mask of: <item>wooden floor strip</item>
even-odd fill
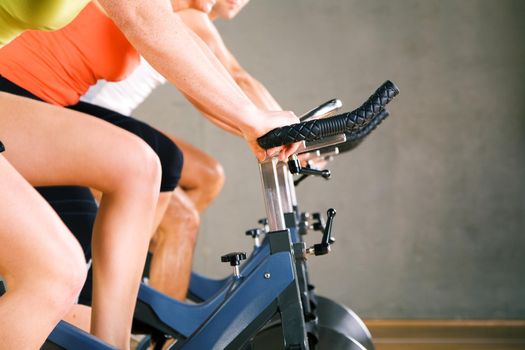
[[[525,320],[414,320],[370,320],[365,322],[372,334],[377,350],[483,350],[487,349],[506,350],[525,350]]]

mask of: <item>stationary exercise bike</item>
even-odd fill
[[[136,320],[152,328],[150,332],[161,336],[168,335],[181,339],[174,348],[193,346],[238,348],[249,341],[262,325],[269,321],[267,313],[273,312],[261,308],[256,312],[241,313],[240,309],[261,307],[256,299],[265,296],[258,288],[252,289],[245,285],[251,283],[262,288],[270,288],[274,286],[270,280],[271,273],[262,271],[261,267],[277,253],[272,250],[280,242],[282,249],[287,251],[294,265],[290,270],[295,276],[295,281],[300,295],[290,296],[289,302],[285,301],[282,290],[277,299],[281,302],[276,305],[281,317],[278,328],[284,330],[284,334],[281,338],[285,347],[290,347],[286,332],[287,323],[303,323],[310,345],[316,344],[315,328],[336,324],[337,316],[325,322],[317,322],[316,315],[310,308],[320,305],[322,316],[335,315],[337,310],[343,311],[338,316],[340,321],[343,314],[352,321],[339,326],[338,333],[347,336],[349,325],[357,325],[359,335],[369,348],[373,348],[368,331],[356,316],[350,311],[324,298],[316,304],[307,276],[307,271],[300,239],[297,228],[297,210],[293,210],[293,203],[283,195],[291,191],[289,171],[285,170],[287,164],[280,164],[274,159],[260,165],[267,208],[269,232],[240,269],[240,264],[247,256],[243,253],[233,253],[223,256],[222,260],[231,264],[234,268],[234,274],[228,278],[214,283],[217,288],[209,288],[207,296],[192,283],[191,293],[193,297],[200,292],[201,304],[194,305],[163,299],[159,293],[145,286],[141,287],[137,309]],[[303,148],[301,152],[308,152],[336,143],[345,141],[344,136],[330,130],[339,127],[347,131],[345,122],[342,118],[346,115],[361,121],[363,126],[373,120],[376,125],[387,115],[382,112],[384,105],[398,92],[392,83],[387,83],[374,94],[364,106],[356,111],[329,119],[308,121],[289,130],[294,136],[291,141],[308,139],[304,128],[315,127],[318,122],[328,122],[318,128],[328,125],[324,131],[335,137],[321,140]],[[332,215],[324,230],[323,242],[308,251],[316,255],[328,253]],[[292,304],[301,309],[302,317],[301,322],[297,319],[297,314],[290,322],[282,319],[287,315],[279,307]],[[355,340],[348,336],[346,348],[357,348]],[[239,313],[243,314],[241,323],[228,326],[220,322],[232,322],[240,317]],[[282,130],[278,130],[277,137],[289,137]],[[234,337],[232,332],[243,328],[243,332]],[[370,129],[355,127],[355,131],[363,132]],[[220,333],[214,341],[210,341],[214,332]],[[358,136],[359,132],[349,133],[353,137]],[[335,337],[324,337],[326,342]],[[257,235],[252,229],[251,233],[257,239]],[[289,237],[285,237],[284,231],[289,232]],[[267,147],[272,147],[277,144],[270,143]],[[290,207],[283,211],[284,204]],[[295,333],[296,338],[303,337]],[[262,280],[256,277],[264,276]],[[264,284],[264,278],[269,279]]]
[[[221,258],[233,267],[233,274],[215,294],[198,304],[181,303],[166,296],[143,284],[140,288],[135,316],[136,326],[145,329],[156,338],[159,346],[159,335],[177,338],[171,349],[231,349],[268,348],[263,336],[278,329],[281,335],[280,346],[287,349],[298,349],[321,348],[331,339],[327,348],[364,349],[361,344],[343,331],[333,327],[329,336],[323,337],[322,326],[321,314],[317,315],[310,310],[316,306],[308,282],[304,259],[307,254],[321,255],[329,252],[331,241],[331,224],[334,214],[329,215],[321,243],[307,249],[301,241],[296,228],[298,212],[290,212],[285,216],[280,192],[291,190],[279,185],[279,177],[284,178],[286,164],[278,164],[277,159],[273,158],[260,164],[267,214],[268,231],[262,243],[241,267],[241,262],[247,258],[245,253],[230,253]],[[286,127],[275,129],[258,140],[263,149],[300,141],[314,142],[314,146],[303,146],[303,152],[334,145],[333,137],[346,133],[355,134],[360,132],[384,110],[384,106],[399,92],[393,83],[387,82],[360,108],[352,112],[321,120],[312,120]],[[106,344],[62,321],[52,333],[45,345],[45,349],[112,349]],[[278,169],[284,169],[280,177]]]
[[[316,158],[325,161],[331,160],[338,154],[352,150],[360,144],[389,114],[385,109],[378,115],[362,130],[344,135],[338,135],[329,139],[322,140],[324,144],[335,144],[321,149],[314,143],[309,143],[307,147],[301,149],[303,160],[308,161],[307,167],[301,167],[296,158],[289,162],[287,166],[278,166],[279,191],[284,213],[286,225],[290,231],[292,240],[302,250],[302,238],[309,230],[318,231],[326,235],[330,229],[335,211],[329,211],[327,224],[320,213],[300,213],[297,203],[295,189],[307,176],[320,176],[326,179],[330,178],[330,172],[326,170],[322,171],[312,169],[310,165],[315,163]],[[353,338],[366,348],[370,350],[374,348],[369,331],[361,320],[352,310],[332,300],[315,294],[314,286],[308,280],[308,271],[304,257],[299,252],[296,256],[297,272],[305,316],[310,322],[310,328],[309,337],[318,342],[320,337],[324,339],[320,348],[342,348],[333,342],[338,338],[329,334],[337,332]],[[192,273],[188,297],[192,300],[199,302],[209,298],[221,288],[230,278],[216,280]],[[301,121],[326,118],[336,112],[341,106],[341,101],[334,99],[323,104],[302,116]],[[271,327],[267,327],[256,336],[258,342],[264,339],[263,343],[268,346],[273,340],[273,348],[277,346],[282,338],[279,334],[278,323],[274,322]],[[258,253],[261,248],[262,235],[268,232],[268,226],[266,218],[259,221],[262,227],[246,231],[246,235],[253,237],[254,241],[254,249],[252,257]],[[293,180],[292,173],[299,175],[297,180]],[[330,244],[334,242],[333,235],[330,240]]]

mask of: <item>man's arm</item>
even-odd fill
[[[255,105],[262,109],[272,111],[283,110],[264,86],[243,69],[224,43],[214,24],[205,13],[198,11],[190,9],[178,12],[186,25],[203,40],[217,58],[223,65],[238,85]]]

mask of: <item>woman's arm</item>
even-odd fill
[[[241,66],[233,55],[225,45],[219,32],[207,14],[193,9],[188,9],[178,12],[178,13],[185,24],[195,33],[200,37],[226,69],[238,85],[250,99],[254,103],[260,108],[266,110],[274,111],[283,110],[266,88],[259,81],[254,78],[245,70]]]
[[[265,151],[257,145],[256,138],[276,127],[297,122],[297,118],[290,112],[285,112],[272,116],[256,107],[236,85],[207,48],[182,22],[179,16],[173,12],[170,2],[166,0],[98,0],[108,14],[136,48],[150,63],[157,70],[185,94],[206,108],[206,112],[213,118],[219,120],[224,124],[232,123],[239,128],[258,159],[262,160],[267,155],[280,151],[280,158],[283,159],[295,151],[297,145]]]

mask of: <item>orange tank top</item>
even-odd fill
[[[85,92],[100,79],[111,81],[123,80],[138,64],[140,57],[138,53],[128,41],[124,35],[95,4],[89,3],[72,22],[62,29],[53,32],[35,31],[27,31],[14,40],[8,45],[0,49],[0,74],[9,80],[32,93],[47,102],[57,105],[66,106],[76,104]]]

